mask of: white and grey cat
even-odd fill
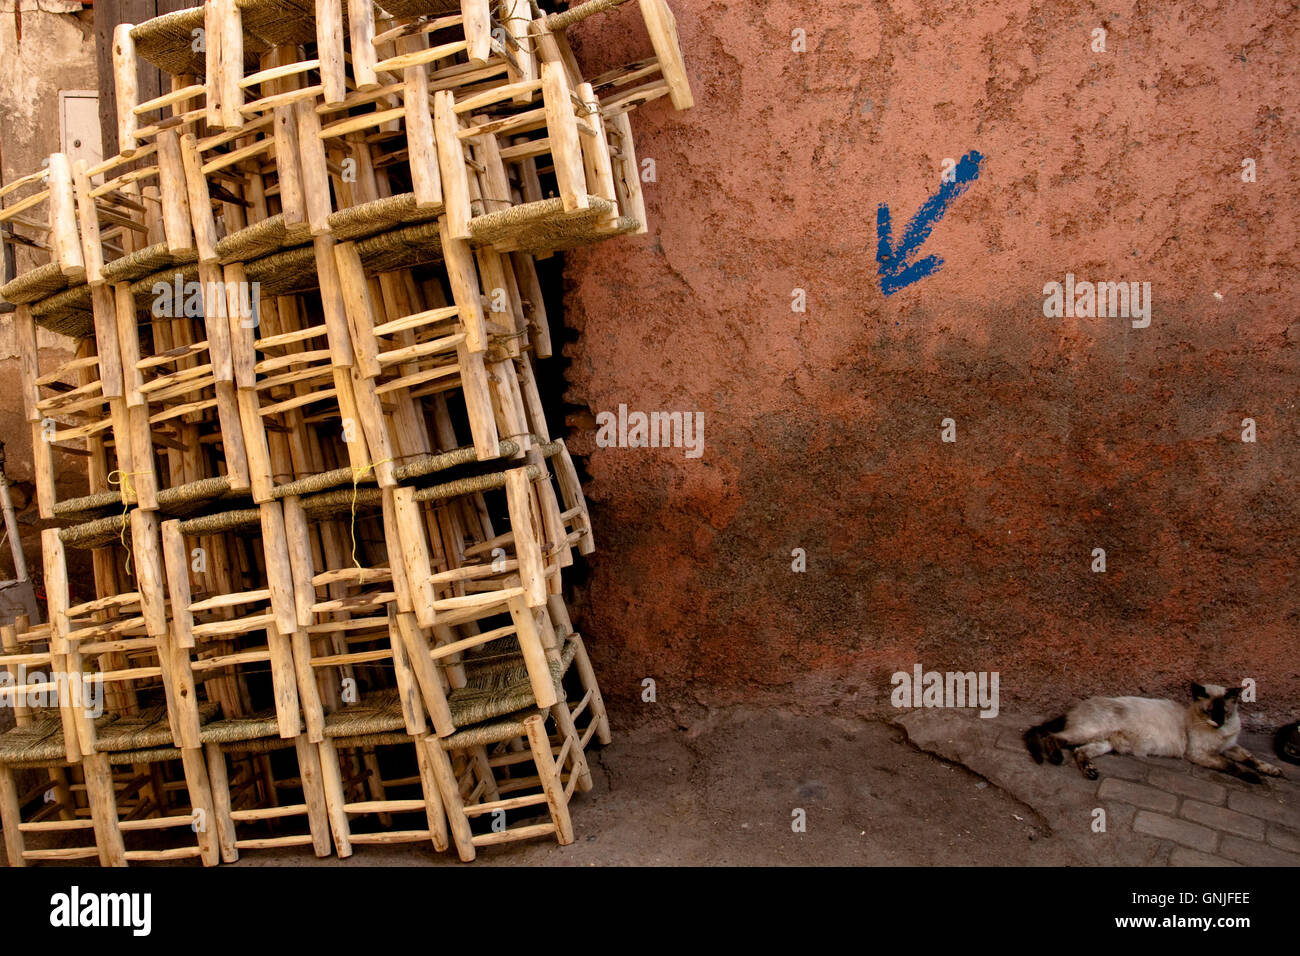
[[[1024,742],[1036,762],[1063,763],[1062,749],[1072,749],[1074,761],[1088,779],[1097,779],[1098,772],[1091,758],[1110,752],[1147,756],[1183,757],[1196,764],[1225,772],[1251,783],[1262,783],[1257,773],[1280,777],[1282,771],[1236,744],[1241,727],[1238,705],[1241,689],[1192,683],[1192,703],[1184,706],[1171,700],[1134,697],[1092,697],[1079,702],[1064,715],[1025,731]]]

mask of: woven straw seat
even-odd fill
[[[189,74],[201,77],[206,75],[206,58],[204,53],[193,49],[193,30],[204,28],[204,13],[202,5],[158,16],[134,27],[130,33],[138,54],[163,71],[175,75]]]
[[[102,752],[142,751],[152,748],[169,748],[173,741],[165,703],[145,708],[137,714],[120,716],[101,729],[96,730],[95,751]],[[200,723],[214,720],[219,713],[219,705],[215,703],[199,704]]]
[[[57,713],[39,716],[25,727],[14,727],[0,735],[0,765],[15,767],[35,767],[65,763],[66,757],[62,723]]]
[[[418,265],[441,261],[443,257],[438,222],[425,222],[384,232],[357,241],[356,248],[364,267],[368,273],[378,273],[408,268]]]
[[[111,284],[126,282],[132,282],[145,276],[149,276],[178,265],[188,265],[197,261],[197,253],[191,250],[187,253],[177,254],[170,251],[165,243],[159,242],[138,251],[126,254],[105,263],[101,270],[105,281]]]
[[[312,43],[316,42],[315,6],[313,0],[235,0],[240,11],[247,52],[249,38],[255,38],[267,47],[286,44],[293,45]],[[344,29],[346,29],[346,4],[342,11]]]
[[[442,203],[424,210],[417,207],[415,193],[406,193],[376,200],[341,210],[330,215],[327,220],[334,237],[341,241],[358,239],[384,232],[403,225],[435,220],[445,211]]]
[[[158,512],[169,517],[183,517],[191,515],[211,504],[248,498],[247,493],[231,492],[227,476],[217,476],[158,491]],[[116,511],[120,514],[123,499],[119,490],[110,490],[58,502],[53,507],[55,518],[85,522],[108,516],[105,512]],[[65,543],[76,544],[66,538]]]
[[[389,0],[379,3],[387,12],[397,17],[411,17],[441,15],[459,12],[461,8],[459,0]]]
[[[93,334],[94,326],[90,288],[84,283],[79,283],[33,304],[31,308],[34,321],[40,326],[58,334],[80,339]]]
[[[493,720],[460,729],[448,737],[438,739],[443,750],[459,750],[482,746],[486,746],[527,735],[526,719],[536,714],[536,709],[525,709]]]
[[[467,681],[465,685],[452,691],[448,696],[448,704],[456,727],[467,727],[537,706],[523,659],[514,640],[506,639],[486,645],[476,654],[468,656],[465,661]],[[559,660],[550,664],[553,679],[558,686],[576,655],[576,643],[566,639]]]
[[[640,229],[640,223],[632,217],[622,216],[615,220],[612,227],[599,227],[601,220],[615,210],[612,202],[596,196],[588,196],[588,207],[565,212],[562,199],[557,197],[524,204],[474,217],[469,220],[471,242],[476,245],[491,245],[506,244],[512,249],[533,252],[568,249],[590,244]]]
[[[204,724],[200,730],[200,741],[204,744],[216,744],[229,751],[258,752],[282,748],[292,743],[280,737],[278,721],[275,711],[271,710],[252,715],[217,720]]]
[[[363,702],[341,708],[326,716],[324,730],[325,736],[333,739],[366,740],[394,734],[405,736],[405,723],[397,690],[377,692]]]
[[[318,287],[315,253],[312,247],[306,246],[287,250],[247,262],[245,271],[248,280],[260,282],[262,296],[277,296],[301,293]]]
[[[46,298],[68,287],[69,282],[57,262],[51,262],[25,271],[0,287],[0,298],[14,304],[27,304]]]
[[[246,262],[267,256],[284,249],[300,246],[310,242],[312,237],[309,223],[286,224],[283,214],[277,214],[224,237],[216,243],[215,250],[220,261],[224,264],[235,262]]]
[[[154,298],[154,285],[160,282],[170,284],[174,284],[179,274],[182,284],[198,280],[197,257],[193,260],[175,265],[162,271],[146,275],[131,282],[130,290],[138,305],[147,306],[151,304]]]

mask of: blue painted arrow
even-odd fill
[[[925,242],[937,221],[944,215],[950,202],[961,196],[978,177],[980,165],[984,158],[978,151],[971,150],[956,166],[954,181],[942,183],[938,192],[924,203],[909,223],[897,247],[892,246],[891,233],[891,217],[888,205],[883,203],[878,206],[877,219],[877,262],[882,291],[887,296],[937,271],[944,261],[933,254],[909,265],[907,260]]]

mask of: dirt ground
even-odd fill
[[[1089,862],[1049,835],[1049,828],[1033,809],[967,770],[915,748],[902,729],[879,721],[794,716],[780,711],[739,707],[719,711],[688,728],[648,725],[618,732],[612,745],[592,753],[593,791],[576,795],[571,808],[578,840],[567,848],[541,841],[483,850],[476,865],[1001,865],[1065,865]],[[459,865],[452,854],[436,854],[430,846],[358,847],[351,860],[305,858],[301,853],[247,854],[236,865]],[[792,832],[794,809],[806,810],[806,833]]]

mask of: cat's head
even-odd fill
[[[1211,727],[1220,728],[1236,714],[1241,687],[1226,688],[1221,685],[1192,683],[1191,688],[1194,709],[1200,712]]]

